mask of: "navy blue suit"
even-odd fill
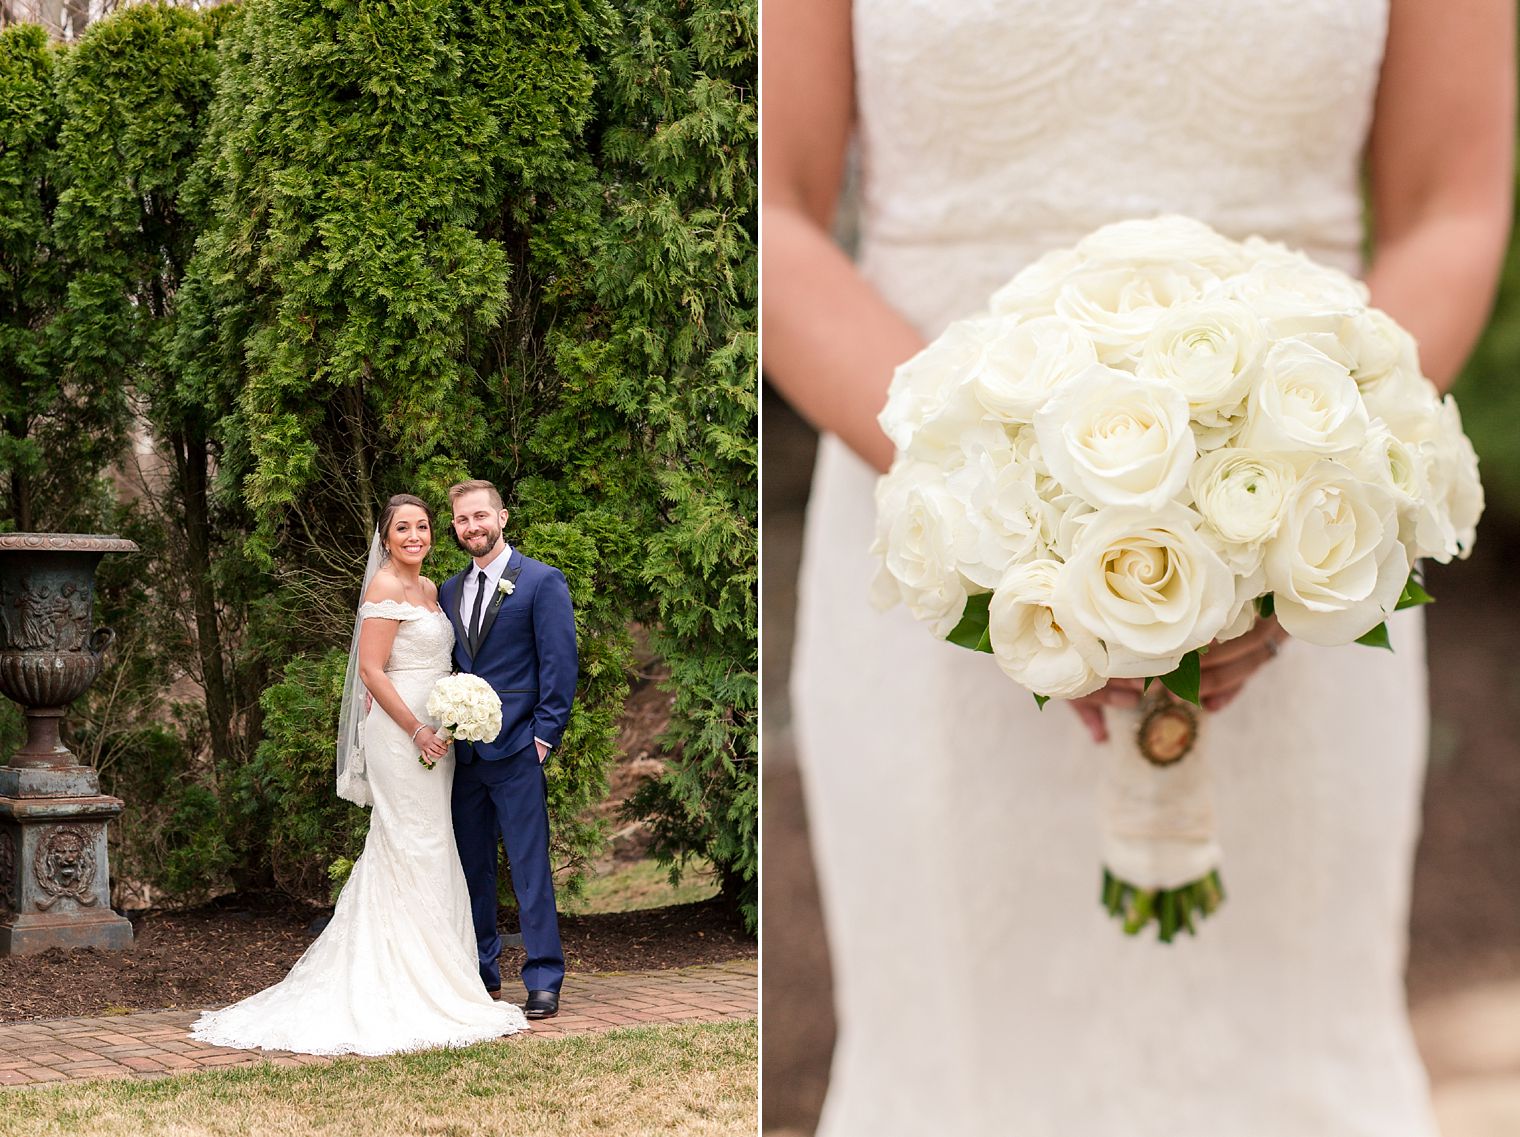
[[[497,836],[504,841],[520,915],[526,960],[521,977],[528,991],[560,991],[564,974],[550,861],[545,775],[538,760],[535,737],[557,747],[568,722],[578,669],[573,612],[565,579],[559,571],[513,549],[501,581],[514,584],[510,596],[499,590],[485,602],[478,643],[470,642],[467,627],[475,597],[469,596],[461,613],[461,588],[469,569],[446,580],[439,599],[455,628],[454,662],[460,671],[485,678],[503,701],[503,726],[493,743],[455,742],[456,764],[452,799],[453,827],[470,896],[482,980],[488,989],[500,988],[499,956],[501,943],[497,930]]]

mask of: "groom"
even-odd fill
[[[549,855],[549,828],[543,763],[566,729],[577,678],[577,655],[573,614],[566,580],[558,570],[522,555],[503,540],[508,513],[494,484],[476,479],[454,485],[449,492],[454,532],[474,563],[443,583],[439,599],[455,628],[454,660],[460,671],[487,679],[502,701],[502,730],[492,743],[455,742],[456,768],[452,800],[454,832],[470,895],[481,977],[490,992],[500,992],[500,938],[497,931],[497,835],[505,844],[527,958],[521,975],[528,992],[524,1010],[530,1020],[557,1014],[564,969]]]

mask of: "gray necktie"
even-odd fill
[[[469,626],[469,631],[472,647],[478,647],[482,612],[487,580],[487,574],[482,570],[479,575],[479,584]]]

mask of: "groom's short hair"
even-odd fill
[[[480,479],[472,479],[454,484],[449,488],[448,495],[451,508],[459,497],[465,494],[477,491],[486,491],[495,509],[500,510],[505,508],[503,497],[494,484],[488,480]]]

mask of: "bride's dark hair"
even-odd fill
[[[380,538],[382,552],[388,559],[389,553],[387,540],[390,528],[396,514],[401,507],[410,505],[421,508],[425,513],[431,532],[435,527],[434,510],[422,499],[414,495],[402,493],[392,496],[387,503],[378,520],[377,527]]]

